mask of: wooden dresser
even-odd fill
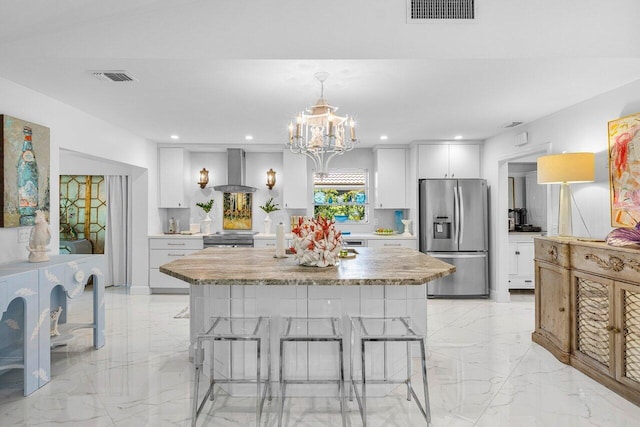
[[[535,301],[536,305],[535,330],[532,334],[532,340],[547,349],[559,360],[572,366],[636,404],[640,406],[640,250],[611,247],[604,243],[582,242],[575,239],[552,237],[540,237],[535,239]]]

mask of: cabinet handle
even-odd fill
[[[444,178],[447,178],[448,174],[446,174],[445,173]]]
[[[621,331],[620,329],[612,325],[610,325],[606,327],[606,330],[615,333],[620,333]]]
[[[520,252],[518,251],[515,252],[516,255],[520,255]]]
[[[565,310],[565,308],[564,307],[560,307],[559,310],[560,312],[564,312]]]
[[[451,178],[454,178],[455,176],[455,174],[453,174],[452,173]]]
[[[186,255],[184,254],[173,254],[169,253],[168,256],[177,257],[181,257]]]
[[[184,243],[167,243],[168,246],[185,246],[186,243],[182,242]]]
[[[268,243],[266,244],[264,245],[266,246],[276,246],[275,243]]]
[[[403,245],[399,244],[394,244],[384,243],[384,246],[389,247],[399,247]]]

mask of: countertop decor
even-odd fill
[[[333,221],[319,217],[316,219],[300,219],[298,225],[292,229],[293,241],[292,252],[294,253],[294,257],[301,265],[323,267],[334,265],[338,262],[339,253],[342,248],[342,239],[340,231],[336,229]]]

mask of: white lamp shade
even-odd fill
[[[542,184],[570,183],[585,182],[593,182],[595,177],[595,157],[594,153],[581,152],[579,153],[568,153],[538,157],[537,164],[537,183]]]

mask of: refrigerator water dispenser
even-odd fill
[[[437,216],[434,218],[433,225],[434,239],[451,239],[451,222],[448,216]]]

